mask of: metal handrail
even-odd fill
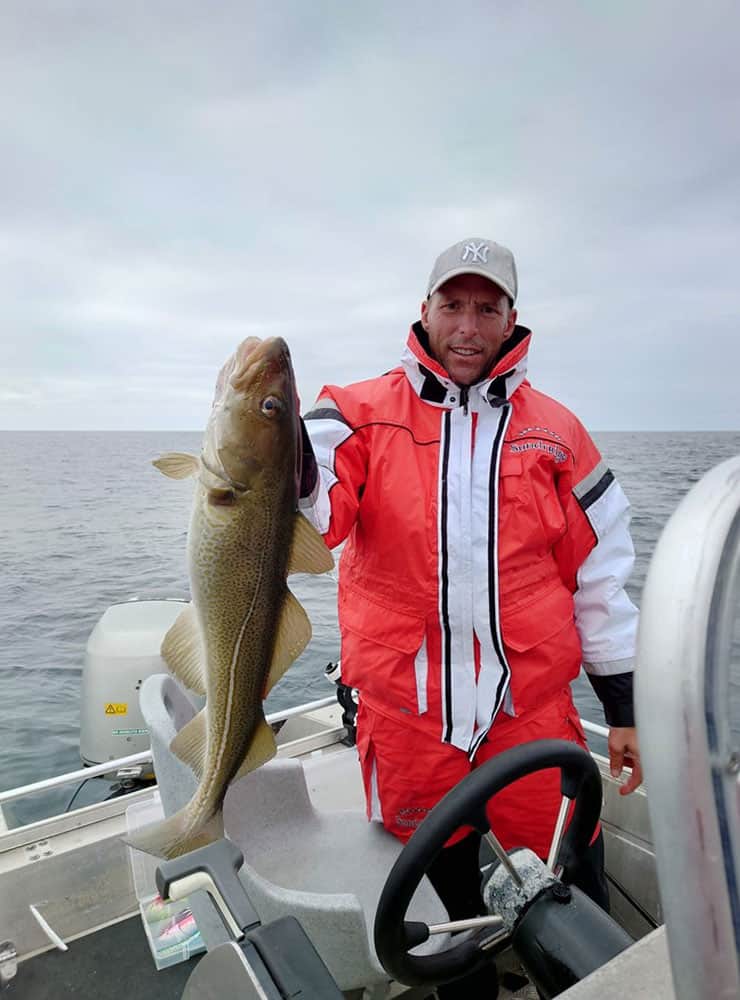
[[[5,791],[0,793],[0,808],[4,804],[32,794],[56,788],[73,782],[111,773],[121,769],[147,763],[152,761],[152,751],[148,750],[113,760],[87,767]],[[267,715],[266,720],[270,725],[287,720],[291,717],[337,704],[336,697],[332,695],[318,700]]]
[[[77,770],[5,791],[0,793],[0,806],[6,803],[35,793],[49,790],[73,782],[111,773],[120,769],[152,761],[152,754],[150,750],[144,751],[104,763],[82,768]]]
[[[0,808],[4,804],[32,794],[50,790],[73,782],[111,773],[127,767],[132,767],[152,761],[152,754],[150,750],[86,767],[5,791],[0,793]],[[334,695],[281,711],[269,714],[265,719],[270,725],[298,715],[321,709],[337,703]],[[608,737],[609,730],[602,726],[582,720],[583,727],[586,731],[599,736]]]
[[[609,728],[581,719],[582,726],[585,731],[608,739],[609,733]]]

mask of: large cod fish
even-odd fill
[[[155,467],[171,478],[197,477],[188,541],[188,559],[192,599],[163,640],[162,655],[173,674],[188,688],[206,697],[205,708],[176,735],[170,749],[192,768],[200,783],[190,802],[173,816],[127,838],[132,847],[169,859],[224,837],[222,805],[229,784],[272,758],[276,752],[275,735],[263,716],[263,699],[311,639],[308,616],[285,584],[289,572],[321,573],[334,567],[333,559],[321,536],[297,510],[300,469],[297,397],[289,350],[282,338],[246,339],[221,371],[200,457],[172,452],[154,461]]]

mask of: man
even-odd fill
[[[621,793],[629,793],[642,782],[632,708],[632,672],[637,614],[623,587],[634,563],[626,498],[582,425],[563,405],[533,389],[525,377],[531,332],[516,322],[517,275],[512,252],[492,241],[474,238],[445,249],[433,266],[419,320],[411,328],[400,366],[382,376],[347,387],[326,386],[305,422],[316,463],[308,450],[301,506],[333,547],[346,540],[339,575],[342,681],[360,690],[357,737],[369,815],[404,841],[445,793],[477,765],[512,745],[540,738],[564,738],[586,745],[569,686],[583,665],[606,712],[612,773],[619,775],[626,760],[635,766]],[[524,845],[546,858],[560,801],[558,771],[544,771],[516,783],[493,799],[488,811],[493,830],[505,848]],[[477,839],[463,829],[446,847],[430,876],[454,917],[480,905],[477,883]],[[579,880],[583,888],[606,905],[600,836]]]

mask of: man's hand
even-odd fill
[[[639,747],[635,727],[616,727],[609,730],[608,747],[611,775],[616,779],[620,778],[624,766],[632,767],[632,773],[620,788],[620,795],[626,795],[631,793],[641,785],[643,779],[639,753]]]

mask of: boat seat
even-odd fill
[[[312,802],[301,760],[277,757],[229,786],[224,803],[225,833],[244,853],[245,863],[239,875],[263,924],[288,914],[297,917],[342,991],[373,987],[373,996],[385,995],[388,976],[375,955],[372,935],[376,907],[384,882],[403,845],[377,823],[368,823],[364,811],[319,809]],[[198,785],[193,772],[168,749],[175,734],[197,712],[193,702],[173,678],[163,673],[147,677],[140,692],[141,709],[150,733],[155,770],[165,816],[186,805]],[[191,896],[191,905],[208,950],[229,939],[210,901],[202,892]],[[409,918],[432,923],[446,922],[447,913],[428,880],[424,879],[409,909]],[[448,935],[436,935],[418,949],[419,954],[440,950],[449,944]],[[311,781],[315,784],[322,761],[315,754],[311,759]],[[359,763],[355,763],[356,779],[360,781]]]

